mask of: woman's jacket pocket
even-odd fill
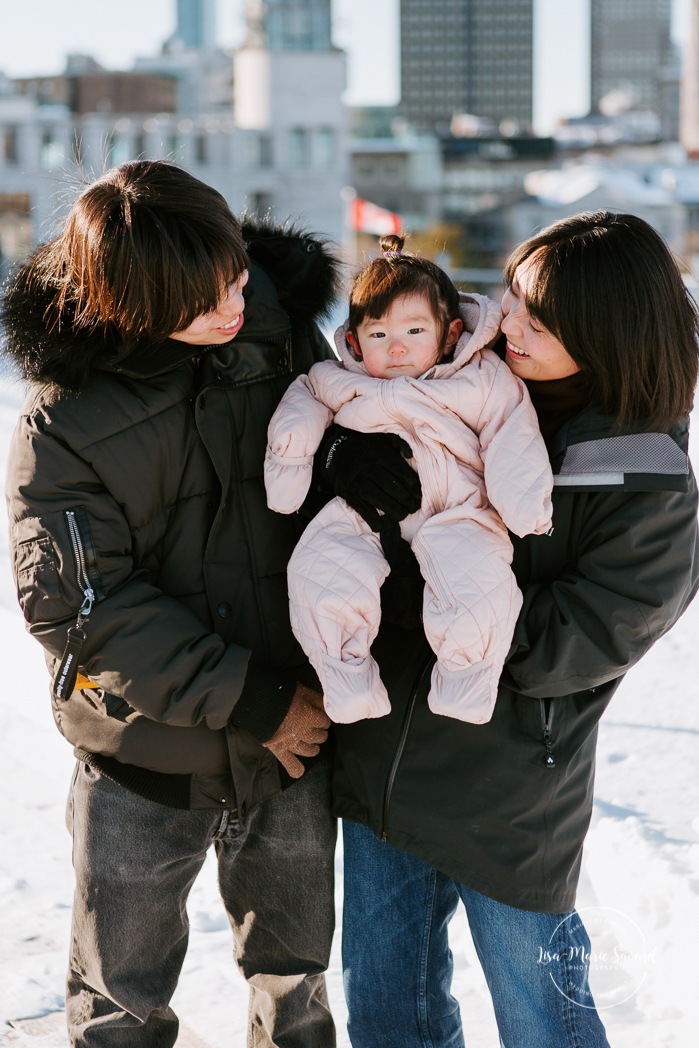
[[[531,762],[552,771],[557,765],[557,738],[560,722],[561,700],[553,698],[539,698],[516,696],[515,700],[517,717],[520,730],[526,735],[529,744],[535,743],[535,746],[528,745]]]

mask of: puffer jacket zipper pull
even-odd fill
[[[554,699],[545,700],[540,698],[540,704],[542,724],[542,736],[546,752],[543,760],[547,768],[556,768],[556,762],[552,746],[553,735],[552,734],[552,726],[554,711]]]
[[[80,661],[79,657],[86,637],[83,627],[90,615],[95,599],[95,594],[88,577],[84,548],[77,521],[75,511],[69,509],[65,514],[75,560],[78,584],[83,594],[83,602],[78,612],[76,624],[68,629],[66,646],[53,682],[53,692],[56,699],[66,699],[74,689],[78,673]]]

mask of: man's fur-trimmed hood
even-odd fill
[[[292,327],[320,320],[330,312],[339,290],[339,262],[327,240],[292,225],[280,225],[243,219],[242,230],[252,267],[250,289],[255,291],[254,321],[241,332],[241,341],[272,337],[276,331],[267,330],[266,319],[278,327],[281,305]],[[135,358],[153,346],[138,346],[127,351],[113,331],[88,334],[74,332],[70,325],[48,330],[44,321],[51,295],[32,275],[33,255],[8,281],[0,310],[3,333],[3,353],[26,380],[52,384],[57,390],[79,391],[95,368]],[[270,280],[255,282],[255,264],[261,268]],[[193,355],[192,347],[186,347],[187,355]]]

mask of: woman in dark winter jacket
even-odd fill
[[[629,215],[600,213],[575,216],[543,231],[515,250],[506,267],[501,350],[514,374],[527,383],[555,473],[553,531],[545,535],[514,538],[514,571],[525,598],[491,722],[468,725],[430,712],[427,701],[433,656],[420,632],[384,626],[373,648],[393,707],[387,717],[337,727],[336,811],[345,819],[345,897],[343,946],[351,1041],[355,1048],[458,1048],[464,1044],[458,1006],[450,993],[451,963],[446,928],[461,899],[493,999],[501,1040],[505,1048],[601,1048],[608,1043],[588,986],[589,939],[573,907],[584,839],[591,815],[597,724],[626,671],[675,623],[695,594],[699,581],[696,484],[687,458],[688,418],[697,379],[696,312],[672,256],[658,235],[644,221]],[[341,454],[352,455],[349,439]]]
[[[46,651],[56,723],[78,757],[69,803],[76,882],[67,1000],[70,1043],[82,1046],[172,1047],[179,1027],[169,1004],[183,962],[187,937],[186,897],[212,843],[218,854],[220,891],[234,933],[237,963],[251,985],[250,1044],[325,1047],[336,1043],[324,983],[333,929],[334,822],[330,814],[328,759],[318,755],[329,726],[308,665],[290,630],[285,565],[300,533],[296,520],[268,512],[262,476],[267,424],[289,382],[330,350],[315,322],[335,299],[335,263],[318,239],[293,231],[240,225],[219,193],[171,164],[142,161],[112,170],[80,194],[59,237],[39,249],[10,284],[3,310],[8,352],[31,385],[11,446],[7,485],[12,548],[18,595],[29,629]]]

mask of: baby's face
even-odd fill
[[[415,294],[397,297],[383,316],[377,319],[367,317],[358,325],[357,338],[347,337],[350,343],[363,361],[369,375],[379,378],[418,377],[423,374],[436,363],[441,355],[441,332],[439,323],[432,313],[427,298]]]

